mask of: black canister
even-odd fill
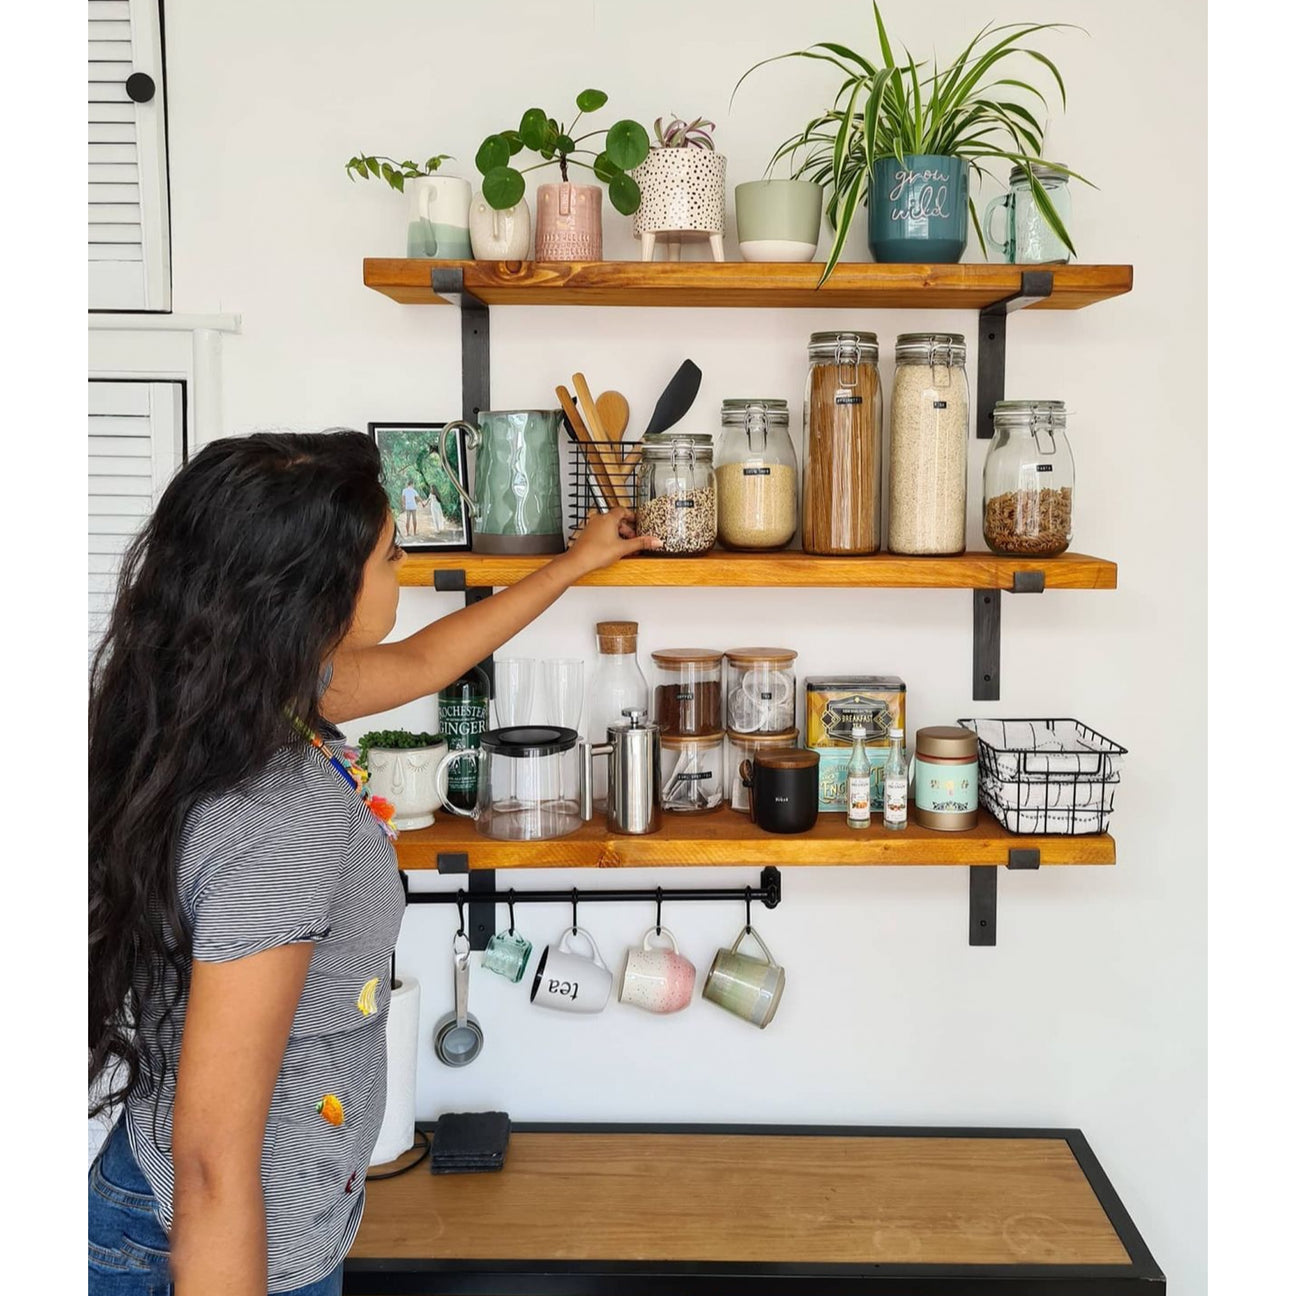
[[[742,761],[739,776],[749,791],[749,811],[751,819],[763,830],[775,833],[799,833],[809,831],[817,823],[819,791],[819,753],[801,748],[787,747],[755,752],[754,759]]]

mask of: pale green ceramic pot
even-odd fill
[[[740,253],[746,261],[806,262],[813,260],[816,254],[822,220],[823,188],[809,181],[773,179],[747,182],[735,186],[735,202]]]

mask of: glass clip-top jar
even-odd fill
[[[961,334],[901,333],[896,342],[896,370],[891,394],[888,532],[888,549],[894,553],[910,555],[954,555],[965,550],[969,406],[965,339]]]
[[[797,518],[797,460],[790,436],[787,401],[770,399],[725,399],[722,404],[720,441],[717,453],[718,531],[721,543],[728,548],[742,550],[770,550],[784,547],[795,534]]]
[[[1009,264],[1044,264],[1067,263],[1070,259],[1070,251],[1048,223],[1037,201],[1025,168],[1019,164],[1012,166],[1009,176],[1009,192],[986,205],[984,225],[987,242],[1001,252]],[[1064,226],[1069,228],[1071,221],[1071,197],[1068,185],[1068,171],[1037,163],[1031,163],[1031,172]],[[1006,217],[1006,231],[1002,240],[995,236],[995,212],[1002,207]]]
[[[1003,555],[1045,557],[1061,554],[1070,546],[1073,530],[1074,461],[1066,433],[1067,413],[1063,402],[1054,400],[997,401],[993,413],[994,438],[984,465],[983,533],[990,551]]]
[[[662,543],[661,547],[644,553],[668,556],[694,556],[707,553],[715,543],[717,531],[716,481],[713,465],[713,445],[711,435],[669,431],[645,434],[642,440],[642,458],[637,472],[636,503],[638,533],[657,537]]]

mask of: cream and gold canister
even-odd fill
[[[978,818],[978,747],[975,733],[959,726],[928,726],[917,730],[913,778],[913,818],[917,824],[932,829],[948,831],[968,830],[976,826]]]

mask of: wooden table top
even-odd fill
[[[612,1291],[626,1276],[688,1272],[807,1279],[843,1278],[878,1266],[896,1276],[938,1267],[963,1273],[1041,1269],[1057,1276],[1082,1269],[1112,1280],[1160,1275],[1082,1135],[1068,1130],[905,1130],[869,1127],[563,1126],[515,1125],[503,1171],[487,1175],[431,1175],[425,1164],[405,1175],[368,1185],[365,1219],[348,1261],[348,1291]],[[382,1271],[441,1275],[435,1286],[366,1286]],[[609,1281],[581,1285],[596,1272]],[[543,1271],[545,1283],[520,1281]]]

